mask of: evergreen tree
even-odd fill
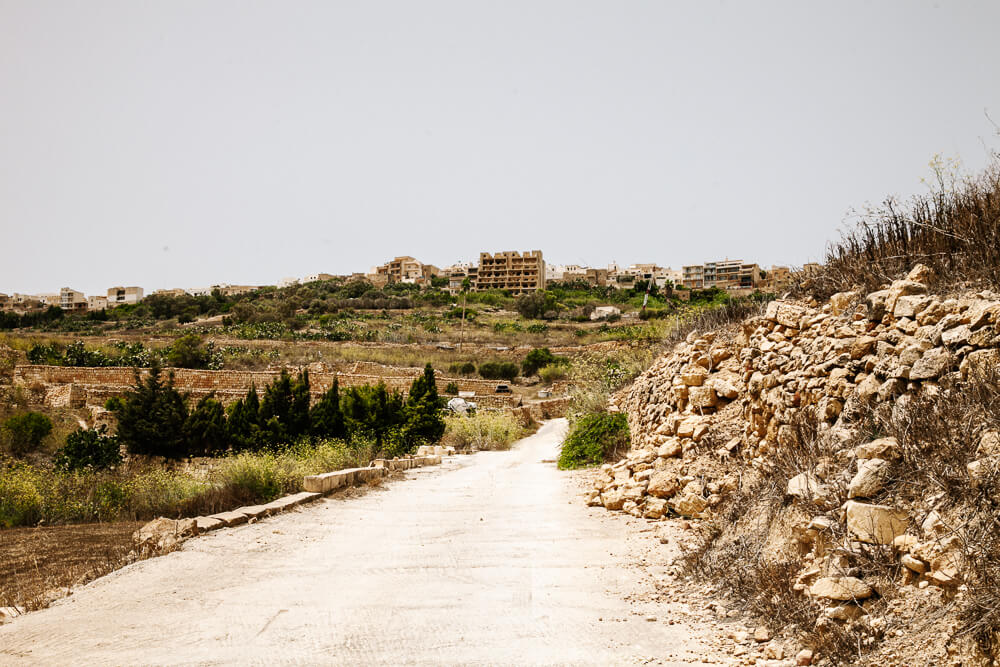
[[[267,443],[261,430],[259,421],[260,403],[255,386],[252,383],[245,399],[241,399],[229,406],[227,413],[226,428],[227,436],[234,449],[241,450],[257,450]]]
[[[241,450],[250,449],[250,434],[251,424],[247,415],[247,407],[244,399],[239,399],[227,408],[226,429],[226,436],[231,446],[235,450]]]
[[[310,412],[310,422],[313,435],[322,438],[331,438],[344,439],[347,435],[346,426],[343,412],[340,405],[339,380],[335,377],[330,389],[325,392]]]
[[[118,436],[131,453],[179,458],[187,454],[184,433],[187,411],[184,399],[175,389],[173,374],[169,375],[166,383],[161,382],[161,368],[155,360],[145,381],[140,377],[138,369],[135,370],[135,387],[115,404],[118,418]]]
[[[420,444],[437,442],[444,434],[445,424],[441,414],[441,403],[437,391],[436,381],[431,364],[427,363],[422,375],[414,380],[409,393],[404,416],[405,424],[402,430],[403,445],[408,452]]]
[[[307,370],[302,370],[291,386],[291,396],[287,426],[288,433],[293,440],[310,433],[310,416],[309,412],[310,402],[310,384]]]
[[[265,388],[263,397],[260,404],[259,421],[261,428],[268,443],[273,444],[288,442],[289,438],[288,424],[293,399],[292,392],[292,382],[288,373],[282,369],[280,376]]]
[[[194,411],[190,413],[185,424],[184,430],[188,451],[196,454],[208,455],[225,450],[227,433],[225,414],[222,404],[211,394],[199,401]]]

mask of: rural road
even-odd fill
[[[509,451],[453,457],[441,466],[407,473],[407,478],[356,498],[328,498],[289,514],[191,539],[180,551],[132,565],[77,590],[72,596],[0,627],[0,664],[7,665],[327,665],[555,665],[690,664],[698,647],[689,627],[639,616],[625,598],[636,591],[635,556],[627,551],[624,523],[599,517],[582,503],[572,475],[558,471],[553,462],[566,428],[566,420],[553,420]]]

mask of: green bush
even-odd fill
[[[445,389],[445,393],[451,395],[457,395],[459,392],[459,388],[456,382],[449,382]]]
[[[538,371],[539,376],[544,383],[549,384],[567,378],[569,369],[566,364],[553,364],[545,366]]]
[[[10,469],[0,469],[0,528],[7,528],[24,525],[33,525],[41,518],[43,499],[34,482],[31,468],[24,466],[18,466]]]
[[[90,429],[79,429],[69,434],[63,447],[58,450],[54,457],[54,464],[57,469],[69,471],[90,468],[96,470],[110,468],[122,462],[119,443],[117,437],[106,435],[106,427],[102,426],[98,430]]]
[[[470,376],[476,374],[476,367],[474,363],[470,361],[465,362],[456,362],[449,365],[449,372],[466,376]]]
[[[487,362],[479,365],[479,374],[485,379],[490,379],[497,380],[502,379],[512,381],[518,376],[518,364],[511,362]]]
[[[4,435],[10,450],[14,455],[21,455],[38,448],[41,442],[52,430],[53,426],[51,420],[43,414],[35,412],[28,412],[20,415],[16,415],[5,420],[0,428]]]
[[[629,445],[629,427],[624,413],[590,413],[582,416],[573,423],[570,432],[563,444],[558,464],[561,469],[570,469],[601,464],[624,453]]]
[[[569,363],[566,358],[555,355],[547,348],[537,348],[530,351],[526,356],[521,365],[522,374],[527,377],[533,375],[544,366]]]

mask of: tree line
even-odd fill
[[[337,380],[315,402],[311,401],[309,371],[303,370],[293,377],[285,370],[259,393],[252,385],[246,395],[226,408],[213,394],[200,399],[192,410],[188,408],[187,397],[175,389],[172,372],[165,379],[159,364],[153,364],[144,379],[136,369],[135,386],[122,397],[109,400],[107,406],[118,417],[118,441],[134,454],[180,458],[197,455],[211,456],[233,451],[259,451],[305,440],[339,439],[351,444],[373,442],[377,451],[389,457],[412,452],[418,445],[436,442],[443,435],[445,426],[441,413],[443,403],[438,394],[433,369],[429,363],[415,380],[405,398],[400,392],[388,390],[384,384],[349,387],[342,391]]]

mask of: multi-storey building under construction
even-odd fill
[[[475,288],[478,292],[492,289],[507,290],[515,294],[531,292],[545,288],[545,265],[540,249],[528,252],[520,253],[513,251],[508,251],[492,254],[484,252],[480,254],[480,258]]]

